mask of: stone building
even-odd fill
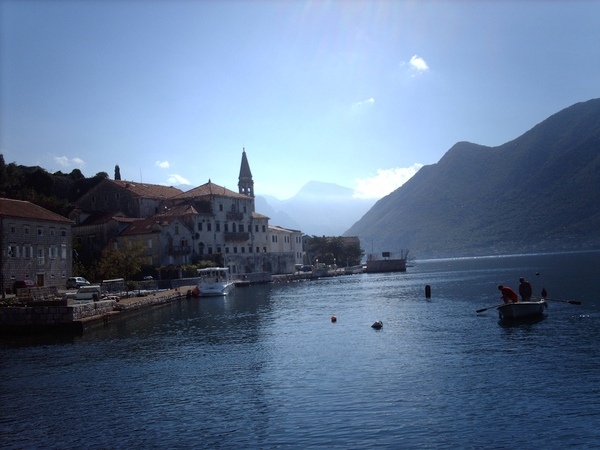
[[[71,276],[72,260],[72,235],[71,229],[73,222],[66,218],[27,201],[0,198],[0,212],[1,284],[0,288],[3,294],[18,280],[31,280],[39,286],[51,286],[64,287],[67,278]]]
[[[129,181],[113,180],[105,178],[75,202],[76,209],[85,212],[121,212],[129,217],[138,218],[147,218],[160,212],[161,207],[166,200],[183,192],[179,189],[171,186],[166,186],[143,183],[137,183]],[[75,219],[77,225],[81,222]]]
[[[269,226],[269,242],[268,251],[272,253],[278,253],[289,252],[293,253],[294,259],[294,264],[297,265],[303,264],[303,255],[304,257],[302,235],[301,231],[287,229],[277,226]]]

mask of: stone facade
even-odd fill
[[[2,272],[2,284],[5,291],[11,288],[16,280],[31,280],[39,286],[64,286],[67,278],[71,276],[72,260],[72,222],[68,219],[29,202],[5,199],[0,199],[1,266]]]
[[[173,187],[116,180],[106,178],[76,201],[76,205],[80,210],[101,212],[120,211],[129,217],[142,218],[147,218],[160,212],[163,203],[169,198],[181,193],[182,191]]]

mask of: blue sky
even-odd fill
[[[494,146],[514,139],[549,116],[574,103],[600,97],[600,2],[424,1],[178,1],[81,1],[17,2],[0,0],[0,151],[7,163],[42,166],[51,172],[79,169],[88,177],[104,170],[112,177],[118,163],[122,179],[177,186],[186,191],[209,180],[236,191],[242,148],[246,149],[258,194],[288,199],[310,180],[329,182],[356,189],[359,196],[382,197],[398,187],[422,165],[435,163],[459,140]]]

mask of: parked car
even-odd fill
[[[67,289],[77,289],[81,287],[81,286],[85,286],[90,285],[89,281],[82,277],[71,277],[67,279],[66,286]]]
[[[17,289],[29,288],[33,287],[37,287],[37,285],[34,281],[30,280],[19,280],[14,282],[12,292],[15,293],[17,292]]]
[[[63,299],[70,300],[68,299],[76,300],[80,300],[97,301],[103,298],[100,285],[85,285],[77,289],[77,293],[71,293],[71,292],[63,294]]]
[[[149,275],[148,276],[144,276],[143,279],[145,281],[149,281],[153,280],[153,277]]]
[[[311,265],[305,265],[300,267],[299,271],[304,272],[310,272],[314,269],[313,268]]]

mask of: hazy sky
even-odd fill
[[[72,1],[16,2],[0,0],[0,149],[6,163],[38,165],[52,172],[79,169],[88,177],[104,170],[112,179],[117,163],[123,179],[178,186],[185,191],[210,180],[236,191],[242,148],[246,150],[258,195],[270,194],[281,199],[289,198],[310,180],[331,182],[358,190],[359,195],[380,197],[394,190],[421,165],[436,163],[458,140],[493,146],[512,140],[549,116],[573,104],[600,96],[600,1],[571,2],[376,1]]]

